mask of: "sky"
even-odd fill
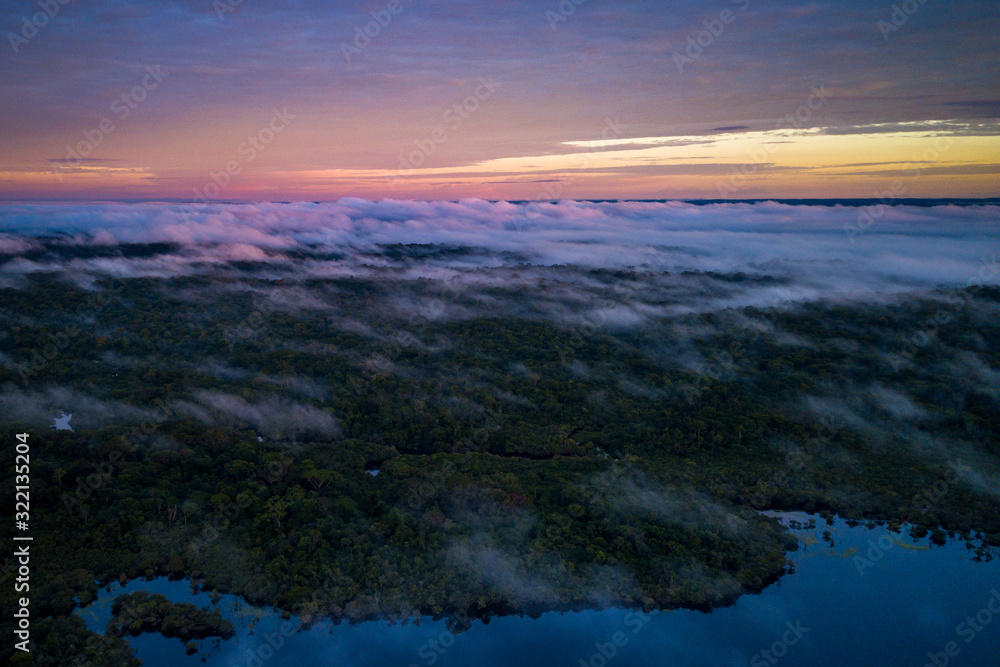
[[[321,201],[344,198],[437,200],[662,199],[1000,197],[1000,10],[993,0],[879,2],[755,0],[655,1],[566,0],[469,2],[454,0],[128,0],[43,0],[36,2],[1,0],[0,10],[0,200]]]

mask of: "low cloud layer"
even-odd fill
[[[290,402],[284,399],[273,397],[252,404],[239,397],[217,392],[201,391],[196,396],[198,403],[178,403],[178,412],[194,417],[207,424],[223,424],[233,426],[250,426],[266,436],[274,438],[292,438],[298,436],[309,436],[319,438],[340,436],[340,428],[331,414],[313,406]]]
[[[629,326],[666,313],[832,299],[875,300],[894,293],[1000,282],[998,263],[1000,206],[796,206],[771,202],[696,205],[680,202],[598,202],[518,203],[477,200],[438,202],[345,199],[328,203],[220,205],[158,204],[29,204],[0,206],[0,283],[15,286],[31,273],[58,272],[85,286],[102,277],[206,275],[283,280],[286,285],[310,279],[353,277],[411,282],[431,279],[460,290],[477,289],[477,301],[488,306],[490,287],[529,286],[572,316],[575,304],[588,303],[587,318]],[[602,281],[596,270],[640,272],[630,280]]]
[[[164,419],[158,412],[115,401],[104,401],[66,387],[50,387],[38,390],[23,389],[10,384],[0,387],[0,414],[6,420],[39,428],[53,426],[56,418],[63,414],[72,414],[71,427],[76,428],[97,428],[112,423],[134,425],[155,423]]]

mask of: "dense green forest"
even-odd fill
[[[509,614],[619,605],[648,609],[722,606],[781,577],[797,540],[763,509],[789,509],[899,526],[941,542],[947,534],[964,536],[974,557],[989,558],[1000,542],[1000,290],[980,287],[909,295],[877,302],[815,302],[683,312],[624,326],[603,318],[577,318],[565,286],[572,276],[605,290],[665,281],[671,276],[630,271],[552,269],[552,282],[495,281],[472,288],[439,280],[253,277],[260,267],[248,263],[245,277],[121,278],[83,287],[52,274],[31,274],[22,285],[0,288],[0,451],[13,462],[16,433],[31,433],[32,601],[35,664],[127,664],[125,640],[90,634],[72,613],[107,583],[163,575],[291,611],[308,620]],[[677,278],[720,286],[776,282],[737,274],[694,274]],[[13,562],[7,558],[0,587],[4,610],[13,609]],[[72,414],[72,432],[49,427],[61,410]],[[7,465],[3,497],[13,497],[13,468]],[[563,300],[565,317],[539,308]]]
[[[118,595],[111,606],[112,618],[107,625],[107,634],[112,637],[121,637],[126,635],[137,636],[145,632],[158,632],[169,638],[178,638],[185,642],[208,637],[231,638],[234,634],[234,627],[232,623],[223,619],[219,610],[204,611],[191,604],[174,604],[161,595],[153,595],[143,592]]]

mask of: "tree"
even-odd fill
[[[268,500],[262,513],[263,517],[269,520],[275,520],[279,533],[281,529],[281,522],[286,514],[290,504],[283,496],[272,496]]]

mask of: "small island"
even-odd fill
[[[143,592],[119,595],[112,604],[112,618],[107,625],[107,634],[112,637],[137,636],[144,633],[159,633],[168,638],[177,638],[186,643],[210,637],[218,637],[224,640],[233,638],[235,628],[231,622],[223,618],[219,610],[204,610],[192,604],[175,604],[162,595]],[[188,654],[192,653],[189,645]]]

